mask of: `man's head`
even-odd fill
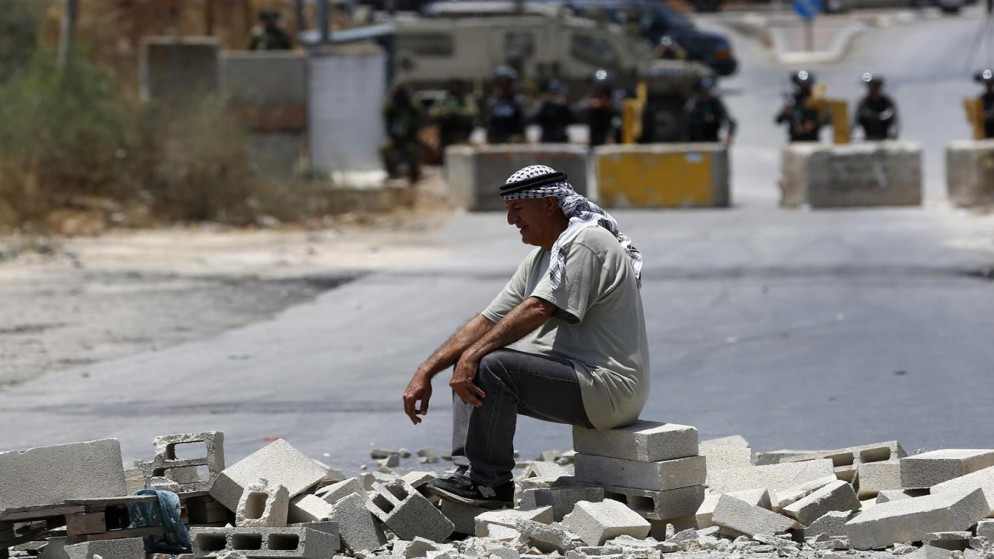
[[[550,249],[560,235],[566,228],[568,221],[559,206],[557,198],[551,196],[542,198],[506,200],[507,220],[509,224],[517,227],[523,243]]]
[[[866,84],[868,93],[874,97],[878,97],[881,95],[884,82],[883,77],[866,72],[862,74],[861,79]]]
[[[804,70],[791,73],[791,81],[794,85],[796,94],[803,97],[807,97],[811,95],[816,80],[814,74]]]
[[[978,72],[974,75],[974,80],[979,83],[983,84],[988,92],[994,91],[994,70],[990,69],[986,69]]]

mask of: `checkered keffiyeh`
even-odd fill
[[[558,238],[551,249],[550,268],[550,279],[554,289],[560,285],[566,268],[566,258],[570,244],[580,232],[586,228],[599,225],[613,234],[624,249],[629,258],[635,273],[638,287],[641,288],[641,272],[643,264],[643,258],[639,250],[632,245],[631,238],[620,232],[618,222],[599,206],[575,191],[569,182],[563,180],[508,194],[500,194],[502,200],[535,199],[549,197],[557,198],[558,204],[569,221],[567,228]],[[533,165],[521,169],[507,179],[506,184],[558,173],[553,169],[544,165]]]

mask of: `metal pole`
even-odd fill
[[[318,0],[317,6],[318,8],[318,15],[320,34],[320,44],[328,44],[330,41],[331,30],[330,29],[330,13],[328,0]]]
[[[73,47],[76,22],[78,18],[78,0],[64,0],[63,9],[63,16],[61,22],[60,36],[57,55],[57,65],[59,70],[63,71],[67,65],[69,57]]]

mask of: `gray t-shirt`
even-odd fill
[[[529,297],[538,297],[559,307],[551,319],[511,346],[521,351],[564,358],[572,362],[580,385],[584,408],[592,425],[601,430],[630,424],[637,420],[649,394],[649,357],[642,303],[634,271],[624,250],[615,237],[603,227],[593,226],[581,231],[568,248],[565,277],[557,289],[552,289],[549,271],[549,251],[538,247],[526,257],[510,281],[482,314],[493,322],[499,321],[514,307]]]

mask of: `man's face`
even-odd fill
[[[510,200],[506,201],[508,223],[518,228],[523,243],[536,246],[551,247],[561,232],[556,229],[556,222],[554,217],[559,210],[556,198],[548,197],[549,198]]]

